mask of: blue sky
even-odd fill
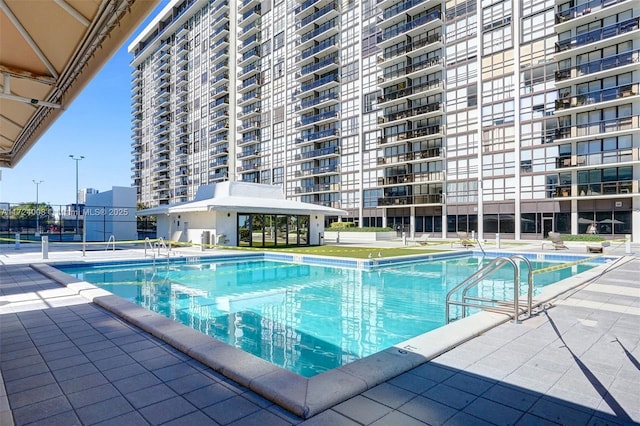
[[[78,164],[79,188],[89,187],[103,191],[110,190],[112,186],[131,186],[131,94],[131,70],[129,66],[132,57],[127,51],[128,44],[146,24],[146,21],[111,59],[86,87],[67,109],[13,169],[0,168],[2,174],[0,184],[0,202],[20,203],[36,200],[36,186],[32,180],[45,181],[39,185],[39,201],[54,204],[69,204],[75,202],[76,163],[68,155],[85,156]],[[169,1],[162,0],[156,11],[165,6]]]

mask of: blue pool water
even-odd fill
[[[201,263],[78,267],[60,267],[64,272],[96,285],[124,298],[303,376],[310,377],[380,351],[445,324],[445,298],[448,291],[491,260],[472,257],[463,257],[395,265],[368,270],[286,263],[266,260],[205,261]],[[513,270],[509,265],[477,287],[482,296],[498,297],[502,294],[511,299],[513,291]],[[537,289],[593,267],[593,265],[577,265],[572,267],[536,275],[535,284]],[[553,263],[532,261],[533,269],[545,268]],[[521,281],[526,284],[527,269],[523,266]]]

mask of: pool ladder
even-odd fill
[[[451,320],[450,315],[450,309],[451,305],[461,306],[461,317],[464,318],[467,313],[467,308],[477,308],[493,312],[503,313],[512,316],[515,323],[519,323],[519,318],[521,314],[526,313],[530,317],[532,309],[533,281],[533,273],[530,261],[525,257],[521,255],[514,255],[509,257],[504,256],[494,259],[487,265],[470,276],[447,293],[445,313],[447,325]],[[469,295],[468,292],[482,281],[495,273],[506,265],[513,265],[514,272],[513,300],[503,300]],[[528,269],[528,278],[527,305],[525,309],[520,306],[520,265],[519,260],[526,262]],[[462,289],[462,295],[459,301],[451,298],[460,291]]]

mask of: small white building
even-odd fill
[[[193,201],[155,207],[136,212],[138,216],[157,216],[157,236],[174,241],[219,245],[264,247],[286,245],[317,245],[322,243],[325,216],[343,216],[348,213],[343,210],[286,199],[282,189],[278,186],[254,183],[225,181],[200,187]]]
[[[137,240],[136,201],[136,192],[135,188],[129,187],[112,187],[112,190],[88,195],[83,211],[83,217],[86,230],[86,241],[108,241],[112,235],[118,241]]]

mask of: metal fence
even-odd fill
[[[106,242],[113,236],[118,240],[142,240],[156,237],[156,222],[155,217],[136,217],[136,209],[131,207],[108,206],[64,205],[56,205],[29,203],[0,203],[0,243],[12,243],[18,234],[21,241],[38,241],[43,236],[48,236],[50,242],[60,242],[84,240],[98,242]]]

